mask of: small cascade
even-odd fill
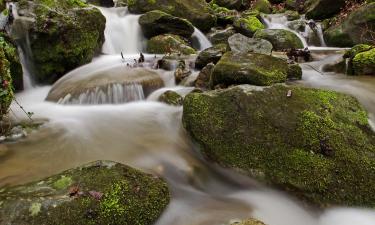
[[[326,43],[324,39],[324,36],[322,27],[320,23],[318,23],[317,26],[317,34],[319,38],[321,46],[323,47],[327,47]]]
[[[115,84],[110,84],[104,87],[95,87],[94,89],[88,90],[84,93],[82,93],[77,97],[73,97],[70,93],[63,98],[58,101],[58,104],[66,104],[64,105],[71,104],[88,105],[111,104],[120,104],[129,102],[134,101],[144,100],[145,98],[142,85],[134,83],[132,84],[127,84],[113,83]]]
[[[140,15],[133,15],[129,13],[127,7],[109,8],[105,8],[97,7],[105,17],[106,19],[105,38],[105,42],[102,48],[102,52],[105,54],[119,54],[122,52],[125,54],[135,54],[140,53],[144,49],[143,44],[143,40],[144,40],[140,26],[138,22]]]
[[[201,51],[210,47],[212,47],[212,44],[208,39],[199,29],[195,28],[194,27],[194,32],[192,37],[193,39],[193,47]]]

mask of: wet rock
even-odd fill
[[[249,38],[241,34],[233,34],[228,40],[229,47],[232,52],[241,53],[250,53],[250,52],[270,55],[272,52],[273,47],[271,43],[268,41],[263,39],[255,38]]]
[[[220,44],[226,44],[229,37],[236,33],[234,28],[231,26],[228,27],[224,29],[219,29],[213,28],[210,33],[207,34],[208,39],[210,40],[213,45]]]
[[[304,30],[305,32],[306,22],[302,20],[294,20],[296,21],[292,21],[287,25],[288,27],[289,28],[295,31],[304,32]]]
[[[69,71],[91,61],[96,52],[100,50],[104,41],[105,18],[99,10],[86,4],[79,0],[74,1],[68,0],[53,1],[47,0],[41,0],[29,1],[25,0],[18,3],[18,12],[29,15],[33,17],[34,21],[29,29],[30,37],[30,46],[33,53],[33,57],[35,68],[35,73],[37,81],[41,83],[52,83]]]
[[[301,15],[300,17],[300,14],[296,11],[287,10],[285,13],[286,16],[288,21],[292,21],[300,19]]]
[[[180,106],[183,104],[183,97],[177,93],[173,91],[166,91],[160,96],[158,100],[161,102],[165,103],[169,105]]]
[[[302,73],[303,75],[302,68],[297,64],[288,64],[288,67],[287,78],[293,80],[301,80],[302,78]]]
[[[329,18],[338,13],[345,5],[346,0],[309,0],[308,4],[309,6],[306,13],[306,17],[309,19],[320,20],[324,19]]]
[[[81,94],[93,93],[94,91],[101,90],[105,93],[107,93],[108,88],[112,88],[115,85],[141,85],[144,96],[147,97],[151,92],[164,86],[164,83],[157,72],[143,68],[130,68],[123,65],[102,71],[96,71],[88,76],[79,76],[76,74],[70,74],[65,76],[55,83],[48,94],[46,100],[49,101],[57,102],[68,99],[78,99]]]
[[[166,54],[173,53],[189,55],[190,54],[195,54],[196,52],[193,48],[188,45],[187,41],[185,41],[182,37],[175,35],[169,34],[165,34],[163,35],[159,35],[152,38],[148,41],[147,46],[147,51],[148,53],[157,54]]]
[[[189,67],[184,60],[180,60],[178,63],[177,67],[174,73],[175,80],[176,84],[180,84],[185,78],[189,77],[192,73]]]
[[[270,14],[272,11],[272,7],[269,1],[267,0],[256,0],[252,2],[252,9],[258,10],[258,11],[263,13]]]
[[[254,33],[258,31],[259,30],[266,28],[265,27],[260,21],[257,17],[253,16],[247,16],[249,17],[244,17],[236,19],[233,24],[234,27],[236,31],[244,35],[249,37],[253,37]]]
[[[183,61],[189,63],[189,67],[191,63],[192,65],[196,59],[196,56],[192,55],[187,55],[173,54],[169,54],[171,55],[166,55],[161,58],[163,59],[158,60],[158,68],[171,71],[176,69],[178,66],[180,61]]]
[[[254,37],[257,38],[265,39],[272,43],[274,50],[279,51],[293,48],[298,49],[302,48],[304,47],[302,42],[297,35],[292,32],[287,30],[277,29],[263,29],[265,30],[260,30],[255,33]]]
[[[222,57],[215,67],[212,76],[212,83],[214,86],[218,84],[224,84],[228,86],[234,84],[250,84],[262,86],[270,85],[274,83],[286,82],[288,66],[285,60],[266,55],[254,53],[241,53],[227,52]]]
[[[196,60],[195,65],[196,68],[201,69],[207,65],[207,64],[212,63],[216,64],[227,50],[227,45],[225,44],[220,44],[216,45],[213,45],[215,46],[206,49],[200,52]]]
[[[352,61],[353,69],[355,75],[375,75],[375,48],[371,48],[373,49],[356,54]]]
[[[375,187],[375,170],[373,166],[375,162],[375,135],[368,122],[367,114],[356,99],[350,96],[335,92],[308,88],[277,85],[272,87],[263,88],[246,85],[240,85],[229,89],[190,94],[185,97],[183,110],[183,124],[193,139],[199,143],[201,152],[209,159],[223,166],[235,169],[266,183],[274,185],[294,194],[300,198],[320,206],[337,205],[375,207],[375,196],[371,195]],[[322,140],[335,154],[329,156],[322,152]],[[290,91],[290,97],[286,96]]]
[[[373,43],[373,37],[371,36],[375,31],[375,17],[374,19],[375,11],[375,2],[364,5],[358,9],[350,13],[344,21],[327,29],[324,33],[324,37],[326,41],[329,46],[344,47],[351,47],[355,45],[364,43],[369,44]]]
[[[219,6],[215,4],[211,4],[212,2],[210,4],[210,5],[214,13],[214,14],[217,18],[217,25],[221,26],[225,26],[233,23],[235,20],[239,15],[239,13],[235,10],[230,10],[227,8],[223,7],[219,7]]]
[[[194,83],[194,86],[201,89],[206,90],[210,89],[211,83],[210,85],[210,80],[215,66],[213,63],[209,63],[201,70],[197,78]]]
[[[105,7],[111,7],[115,6],[114,1],[112,0],[87,0],[85,1],[83,0],[84,2],[95,5]]]
[[[150,0],[129,0],[128,3],[129,11],[133,13],[145,13],[149,11],[156,10],[160,10],[175,16],[187,19],[195,26],[203,31],[207,31],[215,25],[216,20],[215,16],[211,14],[211,10],[207,3],[203,0]]]
[[[192,35],[194,31],[194,27],[190,22],[185,19],[179,18],[163,12],[158,10],[154,10],[146,13],[139,18],[139,23],[144,35],[149,38],[162,34],[173,34],[182,36],[188,38]]]
[[[236,222],[231,224],[232,225],[265,225],[264,223],[258,220],[254,219],[246,219],[248,220],[244,220],[240,222]]]
[[[163,180],[118,163],[107,161],[98,161],[80,167],[75,169],[68,170],[57,175],[52,176],[39,181],[19,186],[7,188],[0,193],[0,224],[18,225],[25,224],[33,225],[48,224],[64,224],[68,225],[85,224],[137,224],[146,225],[154,223],[161,214],[169,202],[170,197],[167,185]]]

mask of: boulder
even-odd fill
[[[345,5],[346,0],[309,0],[308,3],[309,6],[306,11],[306,18],[311,19],[318,20],[322,20],[328,18],[329,18],[340,12],[340,11]]]
[[[225,44],[218,44],[220,45],[215,45],[200,52],[195,62],[195,66],[197,69],[201,69],[207,65],[208,63],[212,63],[216,64],[220,59],[225,52],[227,52],[227,45]]]
[[[253,37],[254,33],[265,28],[265,27],[260,21],[257,17],[253,16],[247,16],[249,17],[244,17],[236,19],[233,24],[234,27],[236,31],[244,35],[249,37]]]
[[[228,27],[224,29],[219,29],[213,28],[207,35],[207,37],[213,45],[220,44],[226,44],[229,37],[236,33],[235,29],[231,26]]]
[[[161,102],[165,103],[169,105],[177,106],[181,106],[183,103],[183,97],[177,93],[173,91],[166,91],[160,96],[158,100]]]
[[[183,113],[183,122],[184,126],[193,139],[200,145],[200,151],[209,159],[225,167],[232,168],[265,183],[273,185],[294,194],[302,199],[320,206],[338,205],[375,207],[375,198],[372,194],[375,186],[375,135],[368,122],[367,114],[356,99],[347,95],[331,91],[279,85],[263,88],[246,85],[242,85],[227,89],[187,95],[184,100]]]
[[[326,41],[329,46],[342,47],[351,47],[357,44],[365,43],[369,44],[373,43],[374,39],[375,27],[375,1],[374,3],[366,4],[354,11],[349,14],[342,22],[327,29],[324,33],[324,37]]]
[[[267,0],[256,0],[252,2],[251,8],[257,10],[262,13],[269,14],[272,12],[272,7],[271,3]]]
[[[147,42],[147,52],[153,54],[157,54],[176,53],[188,55],[191,54],[195,54],[196,52],[193,48],[188,45],[187,41],[186,41],[181,37],[177,35],[167,34],[163,34],[165,35],[159,35],[152,38]]]
[[[229,47],[232,52],[241,53],[249,53],[249,52],[265,54],[270,55],[272,52],[273,47],[271,43],[268,41],[263,39],[255,38],[249,38],[241,34],[235,34],[228,39],[228,43]]]
[[[270,85],[275,83],[286,82],[288,66],[285,60],[270,56],[256,53],[244,53],[226,52],[215,66],[212,76],[212,84],[214,85],[223,84],[227,86],[234,84],[250,84],[262,86]]]
[[[375,46],[373,46],[365,44],[358,44],[360,45],[356,45],[349,50],[346,51],[343,57],[343,58],[349,60],[346,64],[344,60],[333,66],[333,68],[328,67],[328,69],[334,69],[334,71],[341,68],[340,67],[340,66],[344,68],[344,73],[346,72],[347,74],[352,75],[373,75],[375,74],[373,69],[371,69],[374,65],[373,66],[374,62],[372,59],[371,54],[369,51],[375,48]],[[356,59],[355,65],[356,63],[355,69],[353,63],[355,57]],[[358,55],[360,56],[356,57],[358,54],[366,52],[368,52],[369,53]]]
[[[211,10],[207,3],[203,0],[128,0],[129,11],[133,13],[145,13],[149,11],[156,10],[160,10],[175,16],[187,19],[195,26],[203,31],[207,31],[216,24],[216,20],[215,16],[211,14]]]
[[[179,35],[188,38],[190,38],[194,32],[194,27],[190,22],[185,19],[179,18],[163,12],[158,10],[154,10],[146,13],[139,18],[139,23],[144,34],[146,38],[151,38],[158,35],[163,34],[167,34],[165,33]]]
[[[38,0],[32,1],[24,0],[18,4],[18,11],[33,17],[30,21],[34,21],[29,29],[30,45],[33,55],[33,59],[35,67],[35,74],[37,82],[42,83],[52,83],[67,72],[91,61],[96,52],[100,50],[104,41],[105,18],[99,10],[86,4],[80,0],[70,1],[72,0]]]
[[[132,168],[118,163],[107,161],[97,161],[38,181],[14,187],[6,188],[0,192],[0,202],[2,202],[0,209],[1,225],[10,224],[15,224],[19,225],[26,224],[32,225],[49,224],[63,224],[67,225],[88,224],[107,224],[111,225],[120,224],[134,224],[147,225],[152,224],[156,221],[168,204],[170,199],[170,195],[166,182],[155,176],[144,173]]]
[[[120,85],[124,86],[129,85],[140,85],[143,92],[142,94],[145,98],[152,92],[164,86],[164,83],[157,72],[143,68],[129,68],[124,65],[120,65],[109,69],[96,71],[91,74],[80,74],[77,72],[68,74],[56,82],[51,89],[46,99],[47,101],[60,102],[63,100],[75,99],[79,99],[82,94],[94,93],[98,90],[102,90],[104,94],[114,85]],[[131,99],[129,95],[129,100],[140,100],[138,99]]]
[[[371,48],[373,49],[356,54],[352,61],[354,74],[357,75],[374,75],[375,77],[375,48]]]
[[[210,82],[213,71],[215,66],[213,63],[209,63],[202,69],[198,75],[197,79],[195,80],[194,85],[197,89],[198,88],[205,90],[209,89],[211,85]]]
[[[301,67],[297,64],[288,64],[288,67],[287,78],[291,80],[301,80],[302,78],[303,72]]]
[[[274,50],[279,51],[293,48],[298,49],[303,48],[304,46],[302,42],[297,35],[292,32],[287,30],[277,29],[263,29],[265,30],[260,30],[255,33],[254,36],[255,38],[259,38],[267,40],[272,43]]]

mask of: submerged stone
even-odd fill
[[[212,76],[212,84],[214,85],[223,84],[227,86],[234,84],[250,84],[262,86],[265,86],[286,81],[288,66],[285,60],[277,58],[272,56],[255,53],[243,53],[227,52],[222,57],[215,67]]]
[[[184,126],[193,139],[200,145],[200,151],[209,159],[225,167],[233,168],[266,183],[274,185],[294,194],[298,197],[321,206],[336,205],[375,207],[375,197],[372,193],[375,188],[375,135],[368,122],[367,113],[353,97],[335,92],[308,88],[277,85],[272,87],[263,88],[246,85],[240,85],[232,88],[201,93],[191,93],[184,98],[183,121]]]
[[[65,171],[60,174],[49,177],[39,181],[14,187],[7,188],[0,193],[0,225],[20,225],[24,224],[31,225],[55,225],[59,224],[72,225],[101,224],[115,225],[118,224],[132,224],[149,225],[154,223],[161,214],[169,202],[170,196],[167,184],[161,179],[118,163],[107,161],[98,161],[77,168]]]

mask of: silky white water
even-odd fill
[[[343,208],[332,208],[323,211],[304,207],[290,195],[273,190],[233,171],[222,169],[208,162],[199,154],[198,147],[194,145],[182,127],[182,107],[169,106],[155,101],[164,90],[173,90],[185,95],[191,88],[173,86],[173,72],[158,71],[167,87],[157,90],[145,100],[122,104],[86,105],[65,105],[44,101],[51,87],[47,86],[29,89],[17,95],[17,99],[26,110],[34,113],[33,120],[46,121],[40,128],[30,133],[28,137],[18,142],[5,144],[9,150],[8,154],[0,158],[0,186],[19,184],[45,177],[88,162],[98,160],[112,160],[130,165],[139,169],[162,176],[168,182],[172,195],[171,203],[156,224],[161,225],[216,225],[227,224],[231,221],[247,218],[253,216],[271,225],[375,225],[375,211],[367,209]],[[305,85],[348,92],[358,98],[373,116],[375,112],[375,80],[369,77],[348,77],[342,74],[318,73],[322,65],[337,59],[337,55],[330,53],[326,55],[320,52],[318,61],[303,65],[304,77],[300,83]],[[123,69],[137,57],[137,53],[124,59],[118,54],[97,57],[92,63],[76,69],[62,78],[71,80],[89,77],[101,70],[108,70],[119,67]],[[17,104],[12,104],[12,117],[16,120],[28,119]],[[113,45],[121,45],[114,40]],[[153,56],[146,56],[150,61]],[[107,18],[115,18],[114,14]],[[115,35],[124,31],[118,31]]]

